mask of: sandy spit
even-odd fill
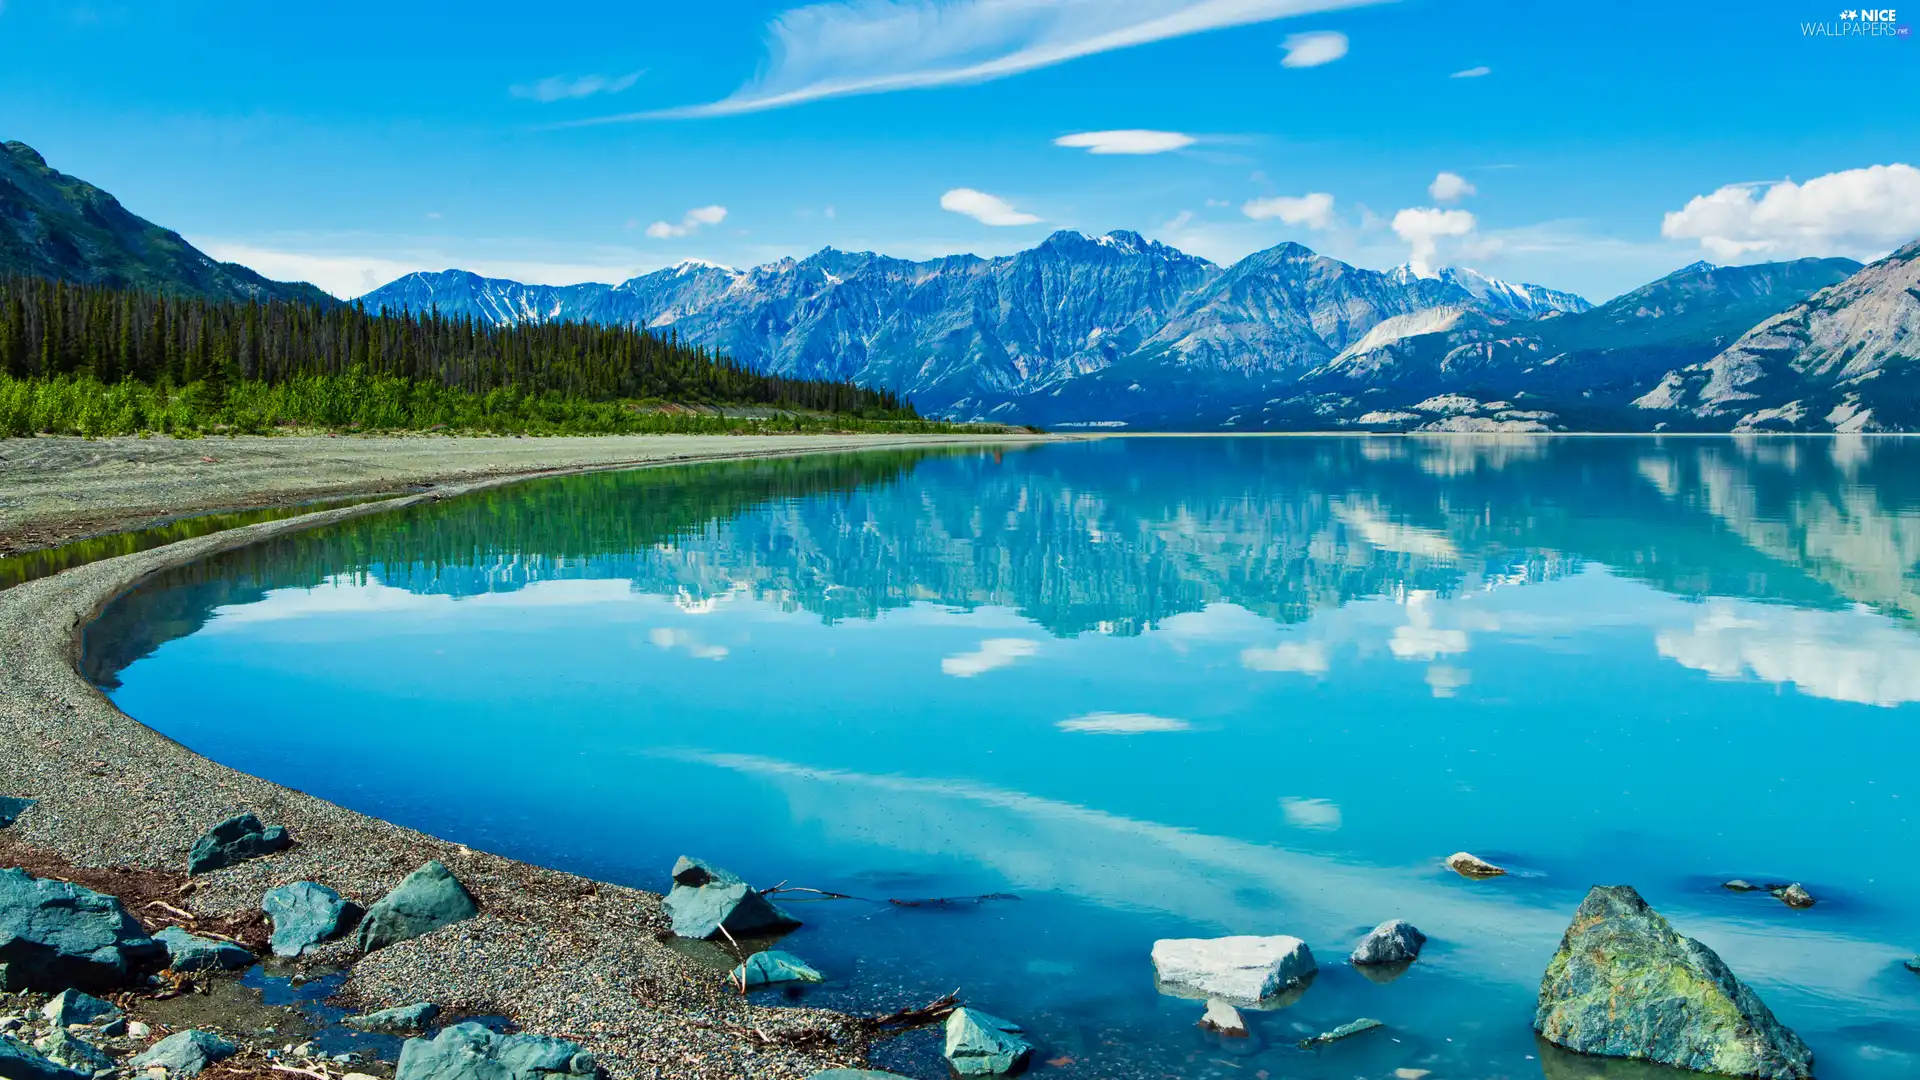
[[[714,971],[657,940],[668,929],[658,896],[520,863],[413,832],[214,763],[127,717],[76,672],[78,633],[107,603],[151,574],[276,535],[540,475],[622,465],[953,442],[952,437],[717,437],[526,439],[23,440],[0,443],[0,535],[79,522],[131,524],[150,516],[387,486],[441,482],[432,492],[254,525],[95,563],[0,592],[0,793],[40,800],[6,830],[6,838],[80,867],[180,871],[192,841],[212,823],[245,810],[290,829],[299,844],[289,852],[204,875],[178,904],[208,925],[249,915],[269,887],[301,880],[319,881],[367,905],[428,859],[443,861],[479,899],[483,914],[474,920],[375,953],[355,964],[345,994],[368,1009],[432,1000],[452,1014],[506,1014],[527,1030],[574,1039],[598,1053],[612,1077],[787,1079],[862,1059],[863,1037],[845,1018],[827,1012],[762,1007],[724,993]],[[348,947],[335,944],[316,961],[348,962]],[[275,722],[265,702],[257,723]],[[986,444],[1024,440],[971,438]]]

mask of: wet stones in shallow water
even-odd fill
[[[1210,939],[1161,939],[1152,946],[1152,961],[1162,990],[1189,997],[1217,997],[1241,1004],[1257,1003],[1276,996],[1291,987],[1303,985],[1317,972],[1317,964],[1303,940],[1288,936],[1233,936]]]
[[[719,935],[723,927],[734,938],[765,936],[784,932],[799,926],[801,922],[783,911],[733,873],[683,855],[673,869],[674,886],[662,903],[677,936],[693,939],[708,939]]]
[[[818,983],[825,981],[825,976],[793,954],[778,950],[767,950],[751,954],[743,964],[735,968],[730,976],[735,986],[751,989],[778,984],[799,982]]]
[[[116,1062],[110,1055],[60,1029],[56,1029],[47,1036],[35,1042],[35,1048],[49,1060],[87,1075],[115,1068]]]
[[[909,1079],[887,1071],[835,1068],[813,1074],[808,1080],[907,1080]]]
[[[367,911],[361,923],[359,941],[362,950],[368,952],[425,934],[438,928],[471,918],[478,913],[477,906],[469,893],[444,865],[435,860],[429,862],[415,871]]]
[[[165,952],[125,910],[119,899],[64,882],[34,878],[21,869],[0,870],[0,990],[37,989],[51,991],[72,987],[97,989],[119,985],[137,968],[163,960]]]
[[[1481,859],[1467,852],[1461,851],[1448,856],[1445,861],[1445,866],[1464,877],[1479,879],[1505,875],[1506,869]]]
[[[166,948],[169,958],[169,967],[176,972],[241,969],[252,966],[256,959],[252,952],[234,943],[196,936],[176,926],[163,929],[153,936]]]
[[[1366,936],[1352,952],[1350,959],[1353,964],[1362,966],[1400,964],[1410,963],[1416,959],[1427,940],[1426,935],[1405,920],[1391,920],[1378,926]]]
[[[1815,905],[1816,899],[1799,883],[1793,883],[1782,888],[1773,890],[1772,894],[1790,907],[1801,909],[1809,908]]]
[[[26,1044],[7,1034],[0,1034],[0,1076],[13,1080],[86,1080],[91,1074],[73,1070],[52,1061]]]
[[[345,1018],[342,1023],[356,1029],[378,1033],[401,1034],[422,1032],[432,1024],[441,1011],[437,1005],[423,1002]]]
[[[1920,975],[1920,957],[1916,957],[1903,962],[1906,969]]]
[[[263,897],[262,908],[273,921],[272,950],[276,956],[294,958],[303,954],[306,950],[339,936],[352,926],[362,913],[358,905],[345,900],[333,889],[311,882],[299,882],[270,889]]]
[[[1766,1080],[1807,1080],[1812,1074],[1812,1053],[1796,1034],[1778,1022],[1763,1002],[1707,947],[1678,933],[1629,886],[1594,887],[1579,907],[1541,983],[1534,1028],[1549,1041],[1577,1052],[1601,1056],[1637,1058],[1690,1070]]]
[[[35,800],[15,797],[0,796],[0,829],[12,824],[22,812],[34,804]]]
[[[1249,1032],[1240,1013],[1232,1004],[1217,998],[1207,999],[1204,1014],[1199,1022],[1199,1026],[1227,1037],[1238,1038],[1245,1038],[1249,1036]]]
[[[1761,887],[1753,884],[1743,879],[1734,879],[1724,883],[1721,887],[1727,890],[1737,892],[1749,892],[1760,891]]]
[[[64,1028],[73,1024],[92,1024],[119,1019],[123,1016],[123,1011],[111,1003],[78,990],[68,989],[55,996],[42,1010],[43,1015],[56,1027]]]
[[[964,1007],[955,1010],[946,1020],[944,1055],[955,1072],[962,1077],[1008,1075],[1022,1069],[1031,1055],[1032,1045],[1020,1035],[1021,1028],[1011,1022],[974,1009]]]
[[[220,822],[197,840],[189,853],[188,872],[195,875],[281,851],[292,845],[291,837],[281,826],[265,827],[253,813],[243,813]]]
[[[434,1040],[411,1039],[404,1043],[396,1071],[395,1080],[537,1080],[594,1075],[598,1069],[594,1056],[576,1044],[551,1037],[528,1035],[500,1035],[476,1023],[461,1023],[442,1030]]]
[[[1301,1041],[1299,1045],[1303,1048],[1310,1048],[1342,1040],[1384,1026],[1382,1022],[1371,1018],[1361,1018]]]
[[[166,1069],[168,1080],[197,1076],[208,1067],[237,1053],[237,1045],[215,1034],[198,1030],[186,1030],[167,1037],[142,1054],[132,1059],[129,1064],[135,1071],[158,1066]]]

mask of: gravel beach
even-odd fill
[[[444,862],[480,902],[479,917],[371,954],[354,963],[342,997],[369,1010],[432,1000],[450,1015],[504,1015],[528,1031],[574,1039],[598,1054],[611,1077],[786,1079],[862,1060],[866,1035],[849,1019],[823,1011],[763,1007],[726,992],[714,967],[664,942],[668,925],[657,895],[547,870],[434,839],[221,766],[126,717],[75,671],[78,632],[106,603],[152,573],[282,533],[505,483],[515,477],[631,464],[954,442],[944,437],[652,437],[587,439],[388,439],[28,440],[0,443],[0,537],[46,536],[217,506],[230,507],[434,483],[431,492],[258,524],[94,563],[0,592],[0,793],[39,800],[0,834],[0,864],[71,865],[74,877],[118,874],[148,895],[183,875],[188,848],[211,824],[246,810],[292,831],[292,850],[201,875],[171,901],[199,926],[247,939],[261,931],[249,922],[267,888],[302,880],[322,882],[365,906],[430,858]],[[351,963],[351,946],[337,942],[300,961],[310,967]],[[185,921],[156,905],[135,910],[150,929]],[[985,444],[1024,440],[969,438]]]

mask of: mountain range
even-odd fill
[[[492,324],[570,320],[645,326],[721,352],[764,372],[893,388],[927,415],[1080,428],[1136,430],[1726,430],[1853,431],[1919,429],[1920,241],[1867,266],[1840,257],[1721,267],[1699,262],[1600,305],[1542,286],[1504,282],[1465,268],[1365,270],[1287,242],[1222,266],[1125,230],[1094,237],[1062,230],[1031,249],[993,259],[961,254],[921,262],[827,249],[742,270],[694,260],[612,285],[533,286],[456,270],[406,275],[360,298],[369,307],[465,315]],[[53,169],[26,144],[0,143],[0,272],[212,298],[338,302],[312,285],[271,281],[240,265],[218,262],[89,183]]]
[[[215,299],[295,300],[331,305],[338,301],[313,285],[272,281],[239,264],[220,262],[200,251],[176,234],[127,211],[114,196],[81,179],[53,170],[36,150],[20,141],[0,142],[0,275],[12,274]]]

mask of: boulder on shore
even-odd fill
[[[825,981],[824,975],[793,954],[778,950],[767,950],[752,954],[745,962],[733,970],[730,977],[734,985],[748,990],[778,984],[795,982],[820,983]]]
[[[126,911],[118,899],[66,882],[35,878],[19,868],[0,870],[0,990],[36,989],[50,991],[71,988],[96,989],[120,985],[136,968],[161,962],[166,953]]]
[[[944,1054],[954,1071],[961,1077],[1009,1075],[1022,1069],[1032,1053],[1032,1045],[1020,1035],[1021,1028],[1011,1022],[974,1009],[961,1007],[949,1014],[945,1026]]]
[[[75,1024],[94,1024],[114,1020],[123,1016],[122,1010],[109,1002],[78,990],[68,989],[57,995],[42,1008],[42,1013],[50,1023],[59,1029]]]
[[[369,952],[475,916],[479,910],[470,894],[443,864],[434,860],[417,869],[367,911],[360,925],[359,943],[362,951]]]
[[[1219,997],[1238,1004],[1255,1004],[1307,983],[1317,971],[1317,964],[1305,942],[1297,937],[1283,936],[1233,936],[1209,939],[1161,939],[1152,946],[1152,960],[1162,991],[1198,998]]]
[[[402,1047],[394,1080],[554,1080],[595,1075],[598,1067],[594,1055],[572,1042],[546,1036],[498,1034],[481,1025],[469,1022],[446,1027],[433,1040],[409,1039]]]
[[[196,936],[176,926],[170,926],[154,934],[154,939],[164,945],[169,955],[169,967],[176,972],[216,970],[233,970],[252,966],[257,959],[251,951],[235,943]]]
[[[112,1057],[94,1046],[75,1037],[63,1029],[57,1028],[35,1043],[35,1048],[48,1059],[58,1064],[90,1076],[102,1071],[115,1069],[116,1063]],[[1,1070],[0,1075],[7,1075]]]
[[[196,840],[189,853],[188,874],[203,873],[284,850],[293,843],[286,829],[279,826],[265,827],[253,813],[243,813],[220,822]]]
[[[1417,959],[1427,939],[1426,935],[1405,920],[1392,920],[1379,925],[1364,938],[1352,952],[1350,962],[1361,966],[1409,963]]]
[[[348,1017],[341,1021],[344,1025],[361,1030],[379,1033],[394,1034],[419,1033],[429,1027],[439,1015],[441,1009],[429,1001]]]
[[[167,1080],[197,1076],[209,1066],[234,1055],[239,1049],[236,1044],[220,1036],[200,1030],[185,1030],[165,1038],[128,1063],[134,1071],[157,1067],[166,1069]]]
[[[275,955],[286,958],[296,958],[309,949],[344,934],[363,913],[359,906],[342,898],[335,890],[313,882],[298,882],[277,887],[264,894],[261,906],[273,921],[271,948]]]
[[[1579,907],[1541,983],[1534,1028],[1548,1041],[1584,1054],[1638,1059],[1696,1071],[1763,1080],[1809,1080],[1814,1055],[1796,1034],[1779,1023],[1763,1002],[1707,947],[1678,933],[1629,886],[1594,887]]]
[[[674,885],[662,904],[671,921],[674,934],[689,939],[704,939],[718,936],[722,928],[734,938],[774,935],[797,927],[801,922],[772,903],[738,876],[704,862],[683,856],[677,862],[673,871]]]
[[[24,1043],[7,1034],[0,1033],[0,1076],[13,1080],[89,1080],[92,1072],[81,1072],[52,1061]]]

